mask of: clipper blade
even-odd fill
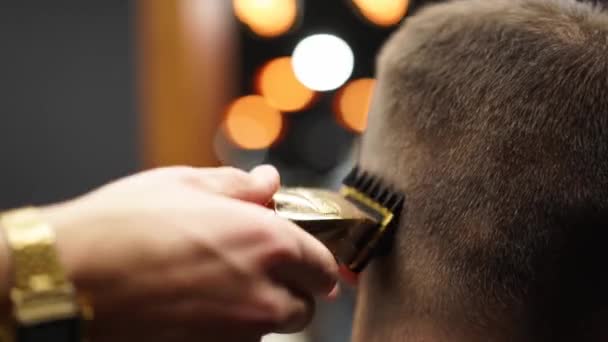
[[[340,193],[311,188],[283,188],[273,196],[273,204],[275,212],[280,216],[294,222],[314,236],[326,245],[340,263],[345,265],[353,272],[361,272],[373,257],[383,251],[394,229],[404,201],[403,194],[393,190],[376,177],[354,168],[344,181]]]
[[[346,177],[343,182],[343,188],[350,188],[355,190],[380,206],[393,213],[397,213],[403,204],[404,198],[403,194],[393,189],[377,177],[359,169],[359,167],[355,167]]]
[[[355,272],[361,272],[372,258],[380,254],[386,253],[390,245],[389,243],[396,228],[398,219],[401,213],[404,202],[404,195],[400,192],[391,187],[378,177],[370,174],[355,167],[344,180],[341,194],[369,216],[374,218],[377,223],[375,229],[369,231],[367,235],[362,237],[359,241],[359,252],[357,258],[352,261],[349,265],[350,269]]]

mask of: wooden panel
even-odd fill
[[[138,28],[138,78],[142,141],[142,159],[145,167],[151,167],[180,164],[199,166],[213,166],[218,164],[212,145],[223,108],[232,96],[235,85],[235,55],[236,35],[229,0],[137,0]]]

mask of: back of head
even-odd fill
[[[466,0],[431,6],[409,18],[384,47],[378,59],[378,83],[363,143],[361,162],[364,169],[380,175],[405,193],[406,203],[391,253],[373,262],[362,278],[354,334],[357,341],[598,341],[607,339],[608,318],[608,282],[602,277],[604,260],[608,260],[608,104],[608,15],[596,7],[567,0]]]

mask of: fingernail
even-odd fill
[[[340,287],[339,283],[336,283],[336,284],[329,294],[327,294],[326,299],[330,301],[333,301],[337,299],[340,293]]]

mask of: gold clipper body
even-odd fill
[[[344,186],[339,193],[313,188],[283,188],[273,196],[273,206],[277,215],[295,223],[324,243],[336,258],[338,262],[345,265],[353,272],[361,272],[377,250],[381,241],[387,234],[392,225],[395,215],[394,211],[399,208],[403,198],[398,194],[399,204],[391,210],[373,197],[351,186]]]
[[[288,219],[298,225],[321,241],[333,254],[340,263],[350,266],[357,259],[359,252],[359,246],[358,241],[369,232],[375,229],[377,222],[371,217],[347,200],[340,194],[319,189],[303,188],[285,188],[277,192],[273,198],[275,212],[281,217]]]

